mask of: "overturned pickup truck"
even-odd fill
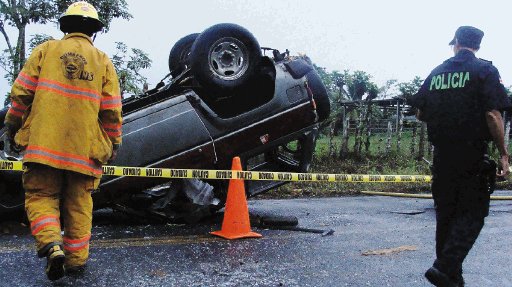
[[[146,167],[196,169],[229,169],[233,156],[240,156],[245,170],[262,171],[306,172],[310,166],[320,125],[329,116],[330,104],[325,87],[310,62],[300,57],[291,57],[288,52],[282,53],[274,49],[262,48],[252,34],[244,28],[234,24],[217,24],[200,33],[191,34],[182,38],[172,47],[169,57],[169,64],[171,80],[166,84],[162,81],[157,87],[141,95],[131,97],[123,100],[123,144],[113,165]],[[93,193],[95,209],[106,207],[137,215],[190,222],[196,221],[223,207],[226,199],[227,181],[172,180],[136,177],[113,177],[103,176],[99,190]],[[20,172],[0,172],[0,215],[23,210],[23,191]],[[2,127],[0,134],[0,160],[21,160],[23,154],[17,154],[10,150],[3,125],[6,109],[0,112]],[[285,183],[277,181],[246,181],[246,193],[249,198]]]

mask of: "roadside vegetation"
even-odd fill
[[[386,175],[431,175],[428,161],[431,162],[432,154],[426,150],[424,159],[419,160],[412,155],[409,148],[397,152],[395,143],[395,149],[387,153],[382,152],[385,141],[377,136],[372,140],[373,147],[370,152],[361,154],[351,151],[342,158],[329,155],[329,146],[332,144],[327,136],[322,136],[317,142],[315,154],[310,171],[316,173],[359,174]],[[397,192],[408,193],[430,193],[430,183],[338,183],[316,182],[294,182],[282,186],[263,195],[262,198],[284,198],[307,197],[348,196],[358,195],[363,191]],[[498,189],[512,190],[512,183],[507,181],[497,183]],[[410,147],[412,138],[407,132],[402,139],[403,146]],[[492,157],[496,159],[498,156],[496,150],[491,150]],[[349,147],[354,144],[356,138],[352,137],[349,140]],[[342,141],[337,139],[334,143],[338,144]],[[509,145],[509,150],[512,150],[512,145]]]
[[[395,141],[395,149],[384,153],[386,141],[381,137],[377,136],[371,140],[372,148],[367,152],[361,153],[350,151],[342,156],[329,154],[333,142],[326,136],[322,136],[317,142],[315,154],[310,171],[318,173],[355,174],[390,175],[430,175],[429,164],[424,160],[416,160],[411,155],[410,150],[397,151]],[[381,191],[413,193],[428,193],[431,186],[427,183],[338,183],[316,182],[293,182],[271,191],[264,196],[273,198],[302,197],[347,196],[360,194],[361,191]],[[411,136],[407,135],[402,138],[403,146],[411,145]],[[350,137],[348,142],[351,147],[355,144],[355,137]],[[334,139],[334,145],[339,146],[342,139]]]

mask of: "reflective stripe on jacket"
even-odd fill
[[[93,46],[92,38],[80,33],[70,33],[61,40],[52,40],[44,43],[35,48],[14,83],[11,93],[12,105],[6,116],[5,122],[18,130],[15,139],[18,144],[25,147],[24,162],[34,162],[101,178],[101,165],[107,162],[112,152],[112,144],[121,144],[121,129],[122,123],[121,110],[122,106],[118,80],[114,67],[107,55]]]

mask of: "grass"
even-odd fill
[[[324,136],[318,139],[310,172],[323,173],[362,174],[387,175],[430,175],[429,164],[423,160],[417,161],[418,144],[415,145],[415,153],[411,154],[410,150],[412,138],[411,133],[405,132],[402,137],[399,151],[397,151],[396,137],[391,142],[391,150],[386,154],[386,140],[384,136],[375,135],[371,138],[369,151],[366,152],[363,144],[363,152],[359,155],[353,152],[354,138],[349,138],[349,153],[343,158],[339,158],[338,152],[340,144],[340,139],[335,139],[334,145],[338,148],[334,156],[329,156],[329,138]],[[358,195],[362,191],[400,192],[411,193],[430,193],[430,183],[340,183],[318,182],[293,182],[267,192],[263,197],[278,198],[344,196]],[[498,184],[499,189],[512,189],[512,184],[508,182]],[[431,156],[425,148],[424,157],[431,161]]]

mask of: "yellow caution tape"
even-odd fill
[[[23,170],[23,166],[21,161],[0,161],[0,170],[6,170],[21,171]]]
[[[262,171],[243,171],[221,170],[187,169],[177,169],[157,168],[135,167],[103,166],[103,175],[110,176],[120,176],[171,178],[222,179],[266,180],[304,182],[310,181],[315,182],[370,182],[375,183],[390,182],[427,183],[431,181],[431,176],[425,175],[373,175],[351,174],[333,174],[311,173],[270,172]],[[23,171],[23,166],[21,161],[0,161],[0,170],[13,171]]]

